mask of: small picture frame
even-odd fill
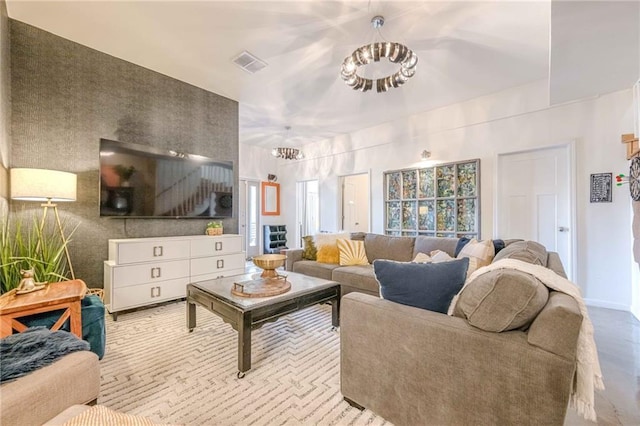
[[[596,173],[590,175],[590,203],[612,202],[612,173]]]

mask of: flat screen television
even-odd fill
[[[143,145],[100,139],[100,215],[110,217],[143,218],[223,218],[232,217],[232,208],[234,179],[233,162],[216,160],[202,156],[173,151],[165,151]]]

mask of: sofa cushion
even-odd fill
[[[534,241],[519,241],[508,245],[495,256],[493,262],[507,258],[520,260],[528,263],[546,266],[547,262],[548,254],[544,246]]]
[[[466,257],[470,259],[469,267],[467,273],[469,275],[479,268],[490,264],[495,255],[493,243],[491,240],[476,241],[476,239],[472,239],[462,249],[456,257],[458,258],[462,258]]]
[[[376,279],[372,265],[359,265],[355,266],[350,266],[340,267],[333,270],[332,279],[344,286],[348,286],[369,293],[379,295],[379,285]]]
[[[355,241],[343,239],[338,239],[337,243],[339,251],[339,263],[341,266],[364,265],[368,265],[369,263],[366,255],[363,241]]]
[[[317,249],[312,235],[302,237],[304,246],[303,247],[302,259],[307,260],[316,260],[317,253]]]
[[[464,246],[470,242],[473,238],[465,237],[460,237],[457,243],[454,255],[457,257],[460,252]],[[501,239],[492,240],[494,247],[494,254],[496,254],[500,251],[506,247],[505,241]]]
[[[498,332],[511,330],[526,327],[531,323],[546,304],[549,296],[549,292],[546,286],[536,278],[529,274],[511,269],[499,269],[482,274],[469,282],[461,292],[454,310],[454,315],[466,318],[470,324],[485,331]]]
[[[373,262],[375,275],[380,285],[380,295],[385,299],[406,305],[442,313],[446,313],[453,297],[458,293],[464,283],[469,262],[468,258],[439,263],[406,263],[381,260],[377,260]]]
[[[421,236],[420,235],[415,238],[414,250],[412,258],[414,258],[419,253],[423,253],[428,254],[435,250],[440,250],[445,252],[451,256],[455,256],[455,249],[459,239],[458,238],[438,237]]]
[[[332,274],[333,270],[339,267],[339,264],[334,264],[322,263],[315,261],[309,261],[303,260],[294,263],[292,268],[293,272],[299,273],[323,279],[332,280]]]
[[[377,259],[386,259],[404,262],[408,262],[412,260],[414,256],[414,244],[415,238],[411,237],[397,237],[382,235],[368,233],[365,237],[365,249],[368,260],[372,263]]]

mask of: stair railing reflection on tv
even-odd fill
[[[157,163],[156,180],[155,210],[157,215],[164,216],[214,216],[223,210],[231,208],[231,197],[233,185],[233,170],[220,165],[195,165],[187,163],[159,159]]]

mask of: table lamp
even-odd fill
[[[27,168],[12,168],[10,171],[10,177],[11,199],[23,201],[45,201],[40,205],[44,208],[40,228],[41,232],[44,226],[49,207],[53,209],[55,215],[57,226],[61,236],[67,261],[72,278],[75,279],[75,276],[67,246],[67,240],[64,234],[59,215],[56,202],[71,202],[76,200],[77,180],[77,176],[72,173],[54,170]]]

